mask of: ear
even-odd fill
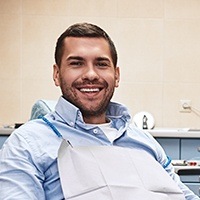
[[[120,76],[120,72],[119,67],[116,67],[115,72],[115,87],[118,87],[119,86]]]
[[[59,74],[60,68],[59,69],[58,65],[54,64],[53,67],[53,79],[56,86],[60,86],[60,78]]]

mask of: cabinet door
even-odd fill
[[[184,183],[187,187],[188,185],[188,188],[192,190],[199,198],[200,196],[200,184],[198,183]]]
[[[187,159],[185,160],[192,159],[200,159],[200,139],[181,139],[181,159]]]
[[[172,138],[168,139],[170,138],[156,138],[156,139],[160,144],[163,148],[168,156],[172,159],[176,159],[174,160],[180,159],[180,149],[179,147],[180,139]]]
[[[2,136],[1,134],[0,139],[0,150],[1,148],[3,145],[3,144],[8,137],[9,136]]]

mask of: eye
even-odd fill
[[[97,62],[97,64],[96,65],[101,68],[105,68],[109,66],[109,64],[107,62],[103,61],[104,62],[100,61],[102,62]]]
[[[74,61],[70,62],[70,65],[74,67],[78,67],[83,65],[83,62],[79,61]]]

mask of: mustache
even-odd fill
[[[73,87],[85,86],[90,85],[96,85],[104,87],[108,87],[108,83],[105,81],[101,82],[97,80],[89,81],[91,80],[85,80],[83,81],[77,81],[72,84]]]

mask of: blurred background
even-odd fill
[[[60,34],[70,25],[77,22],[88,22],[97,24],[107,31],[115,43],[119,56],[119,64],[121,71],[121,77],[120,86],[117,90],[112,100],[127,105],[132,116],[141,111],[145,111],[149,112],[154,116],[156,127],[200,128],[200,117],[198,109],[200,110],[200,0],[194,0],[83,0],[0,0],[0,98],[0,124],[3,125],[26,122],[30,118],[31,108],[34,103],[39,99],[44,99],[57,100],[61,94],[60,89],[54,86],[52,76],[52,72],[54,61],[54,52],[56,41]],[[192,112],[180,112],[180,100],[191,100]]]

